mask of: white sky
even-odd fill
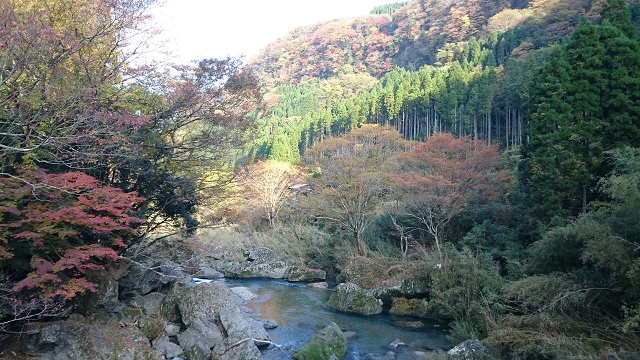
[[[201,58],[217,58],[229,55],[236,57],[244,55],[246,59],[257,53],[260,49],[297,27],[313,24],[320,21],[367,15],[375,6],[395,2],[399,0],[165,0],[165,5],[154,12],[157,22],[165,30],[159,37],[167,40],[166,46],[176,57],[176,61],[183,62]]]

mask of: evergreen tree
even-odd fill
[[[562,48],[556,48],[549,63],[539,69],[536,74],[536,84],[531,90],[532,103],[527,105],[536,110],[531,113],[531,121],[530,142],[524,149],[525,167],[525,183],[529,191],[533,215],[539,219],[545,219],[554,215],[558,215],[559,209],[566,208],[566,203],[575,201],[575,181],[569,181],[569,176],[576,173],[578,165],[571,161],[574,151],[565,140],[569,138],[571,134],[566,116],[571,113],[571,107],[566,101],[567,97],[565,88],[571,80],[569,73],[570,66],[564,57]]]
[[[609,0],[604,4],[600,13],[601,17],[600,20],[600,24],[602,24],[606,21],[623,32],[625,36],[631,39],[635,39],[636,30],[631,21],[631,13],[624,0]]]
[[[528,107],[530,115],[531,128],[529,134],[530,141],[524,150],[525,163],[524,174],[529,191],[532,213],[535,218],[544,222],[555,216],[564,217],[586,211],[588,202],[597,197],[596,182],[608,172],[604,152],[626,144],[636,146],[640,140],[640,51],[637,42],[620,29],[625,27],[623,16],[615,16],[610,10],[604,9],[605,15],[617,19],[618,23],[615,27],[605,18],[599,26],[592,25],[584,18],[566,45],[555,50],[550,61],[538,70],[533,79]],[[625,13],[618,5],[618,13]],[[607,5],[618,3],[612,0]],[[627,16],[627,26],[631,22]]]
[[[620,35],[616,28],[608,25],[606,21],[600,27],[602,43],[604,39],[605,49],[602,58],[602,67],[606,69],[602,104],[605,119],[602,139],[605,150],[619,147],[623,145],[640,146],[640,47],[635,39]]]

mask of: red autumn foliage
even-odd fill
[[[393,178],[406,195],[407,214],[419,221],[427,232],[433,236],[439,251],[443,228],[455,216],[463,212],[471,202],[498,197],[500,187],[510,180],[505,170],[501,169],[501,161],[497,146],[488,146],[481,141],[474,140],[469,137],[455,138],[451,133],[437,133],[427,141],[416,146],[409,151],[401,154],[400,159],[404,161],[405,171]]]
[[[33,270],[15,284],[14,290],[33,289],[46,298],[61,297],[69,299],[86,290],[97,291],[97,285],[86,279],[87,274],[98,275],[104,270],[104,262],[117,259],[119,250],[126,248],[126,241],[136,235],[135,227],[146,221],[132,215],[135,206],[145,200],[134,193],[125,193],[119,189],[101,185],[98,180],[86,174],[78,172],[54,174],[39,169],[21,171],[18,178],[0,178],[0,185],[3,191],[0,195],[0,259],[7,261],[28,261]],[[12,249],[19,243],[28,244],[29,255],[12,253]]]

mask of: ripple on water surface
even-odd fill
[[[389,345],[397,339],[407,345],[397,348],[398,360],[407,360],[417,358],[412,354],[416,351],[424,352],[436,349],[446,349],[449,345],[445,333],[438,323],[431,320],[400,317],[384,314],[369,316],[362,316],[335,312],[323,306],[329,298],[331,290],[311,288],[304,285],[274,280],[226,280],[228,286],[245,286],[259,297],[250,301],[246,305],[258,314],[257,318],[276,320],[280,324],[277,328],[268,330],[271,340],[282,349],[273,347],[263,351],[263,358],[268,359],[290,359],[293,352],[308,343],[315,334],[331,322],[335,322],[348,336],[348,347],[347,360],[359,359],[370,353],[383,355],[390,350]],[[396,325],[401,321],[421,321],[425,326],[421,329],[408,329]]]

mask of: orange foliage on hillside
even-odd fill
[[[268,85],[276,85],[296,83],[303,79],[320,78],[328,78],[339,74],[358,73],[368,73],[377,77],[392,68],[388,58],[396,52],[393,46],[393,37],[388,34],[388,26],[391,20],[390,15],[367,15],[354,19],[335,20],[295,29],[285,37],[267,46],[255,57],[250,60],[250,64],[263,79],[268,79]]]
[[[537,39],[526,39],[537,46],[557,42],[573,31],[581,14],[585,14],[595,21],[604,0],[483,0],[416,0],[395,11],[392,15],[373,15],[330,21],[295,29],[286,36],[267,46],[249,62],[268,87],[296,83],[306,79],[326,79],[339,75],[365,73],[379,78],[395,66],[417,68],[426,64],[432,65],[438,62],[438,52],[451,44],[463,44],[472,37],[483,38],[494,32],[504,32],[518,25],[524,26],[526,33],[533,35]]]

